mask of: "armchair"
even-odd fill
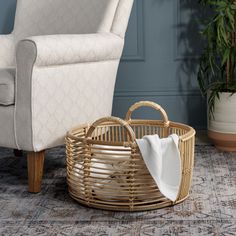
[[[40,192],[41,187],[44,159],[44,150],[63,144],[66,132],[72,127],[79,124],[92,121],[102,116],[111,115],[114,88],[118,66],[123,49],[125,34],[132,6],[134,0],[22,0],[18,0],[17,5],[14,29],[11,35],[0,35],[0,146],[27,151],[29,191],[35,193]]]

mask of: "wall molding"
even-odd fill
[[[175,90],[151,90],[147,91],[129,90],[120,90],[116,91],[115,92],[114,97],[130,97],[128,98],[135,97],[158,97],[163,96],[167,97],[180,96],[201,96],[201,94],[199,90],[185,90],[181,91]]]
[[[122,61],[143,61],[145,60],[145,56],[144,49],[145,51],[144,36],[144,0],[137,0],[133,3],[136,4],[136,11],[137,31],[137,49],[136,54],[126,55],[122,56],[121,62]]]

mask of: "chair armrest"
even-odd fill
[[[95,34],[69,35],[57,35],[37,36],[22,40],[24,42],[29,42],[33,43],[36,50],[36,57],[34,65],[41,67],[51,66],[89,62],[106,61],[120,59],[122,52],[124,43],[123,39],[111,33],[99,33]],[[21,42],[18,45],[20,48]]]
[[[9,35],[0,35],[0,68],[2,68],[13,67],[15,64],[15,46],[13,37],[10,33]]]
[[[72,127],[78,124],[92,121],[104,116],[110,116],[111,114],[115,81],[120,58],[123,47],[123,39],[115,35],[102,33],[103,34],[83,35],[65,35],[45,36],[35,37],[20,41],[17,46],[16,53],[17,74],[16,79],[15,125],[17,145],[19,149],[30,151],[40,151],[55,146],[63,144],[65,133]]]

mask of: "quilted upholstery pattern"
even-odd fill
[[[14,32],[9,36],[0,36],[0,67],[14,67],[16,62],[17,69],[15,99],[14,113],[8,109],[0,109],[0,122],[7,119],[9,115],[14,115],[14,123],[10,118],[6,123],[13,122],[10,128],[15,127],[15,140],[9,139],[7,143],[0,138],[0,146],[16,147],[28,151],[38,151],[59,145],[63,143],[66,131],[80,123],[89,122],[102,116],[106,116],[111,114],[115,81],[118,67],[124,44],[124,36],[127,26],[133,1],[132,0],[18,0]]]
[[[31,110],[32,120],[32,147],[30,142],[24,142],[25,130],[20,119],[16,119],[16,130],[18,137],[18,145],[25,150],[30,150],[39,151],[43,149],[59,145],[63,143],[65,134],[69,129],[82,123],[90,122],[102,116],[106,116],[111,114],[113,98],[113,93],[115,81],[119,60],[85,63],[55,67],[34,67],[32,77],[32,90],[28,92],[32,94],[32,100],[23,104],[19,103],[18,108],[20,113],[26,109]],[[23,95],[27,97],[28,94]],[[25,118],[24,114],[22,113],[23,117]]]
[[[33,36],[59,34],[84,34],[102,32],[112,32],[122,37],[124,37],[128,22],[132,5],[134,0],[64,0],[17,0],[17,6],[14,29],[12,35],[0,35],[0,68],[15,67],[15,45],[21,40]]]
[[[42,64],[37,65],[38,48],[38,44],[31,40],[24,40],[19,43],[17,50],[17,83],[16,116],[16,129],[18,145],[20,149],[38,151],[47,148],[62,144],[66,133],[70,128],[81,123],[92,121],[102,116],[106,116],[111,114],[113,98],[114,87],[120,56],[122,52],[124,40],[116,36],[110,36],[106,38],[106,44],[111,46],[110,51],[117,52],[116,58],[110,59],[104,59],[94,62],[90,61],[81,63],[75,63],[60,65],[42,66]],[[68,45],[68,52],[74,52],[72,59],[77,56],[76,46],[73,44]],[[91,49],[91,52],[104,50],[104,44],[102,43]],[[33,123],[30,130],[26,130],[27,124]],[[57,54],[52,54],[57,65]],[[83,42],[87,46],[86,34]],[[84,54],[85,58],[89,55]],[[87,41],[91,40],[89,36]],[[51,51],[50,47],[47,51]],[[117,40],[120,41],[117,45]],[[60,56],[58,60],[60,63]],[[79,58],[84,61],[82,57]]]
[[[60,35],[40,36],[32,37],[27,40],[33,41],[37,49],[37,54],[36,58],[35,65],[40,66],[62,65],[86,62],[92,62],[109,60],[120,59],[124,42],[121,38],[113,34],[109,33],[99,33],[97,34],[68,35]]]
[[[45,68],[35,68],[33,72],[32,97],[32,120],[38,122],[33,122],[33,136],[34,150],[37,151],[41,150],[45,147],[51,147],[59,145],[63,143],[66,132],[79,124],[95,121],[94,120],[104,116],[110,115],[112,110],[113,92],[116,76],[119,61],[105,61],[107,62],[87,63],[79,64],[47,69]]]
[[[120,36],[120,37],[124,37],[127,27],[129,19],[130,18],[126,16],[130,16],[131,11],[133,3],[133,0],[120,0],[117,9],[116,14],[115,14],[112,26],[111,31],[112,32]]]
[[[58,34],[81,34],[101,32],[110,32],[111,27],[117,7],[119,0],[17,0],[17,11],[14,32],[17,41],[24,38],[31,36]]]
[[[6,105],[4,106],[12,105],[14,104],[15,90],[15,72],[11,70],[4,69],[0,69],[0,105]]]

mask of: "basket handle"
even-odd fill
[[[94,122],[90,127],[87,133],[86,138],[91,137],[92,134],[96,128],[98,126],[102,124],[107,122],[111,122],[115,124],[119,124],[119,125],[124,127],[127,131],[131,141],[134,142],[135,140],[135,134],[133,130],[129,124],[125,121],[124,120],[117,117],[104,117]]]
[[[128,110],[127,115],[126,113],[126,118],[125,120],[129,122],[131,119],[132,113],[136,110],[141,107],[150,107],[158,111],[160,111],[161,114],[163,119],[164,125],[164,127],[169,127],[170,122],[169,121],[168,116],[164,109],[159,105],[153,102],[149,101],[142,101],[138,102],[131,106]]]

